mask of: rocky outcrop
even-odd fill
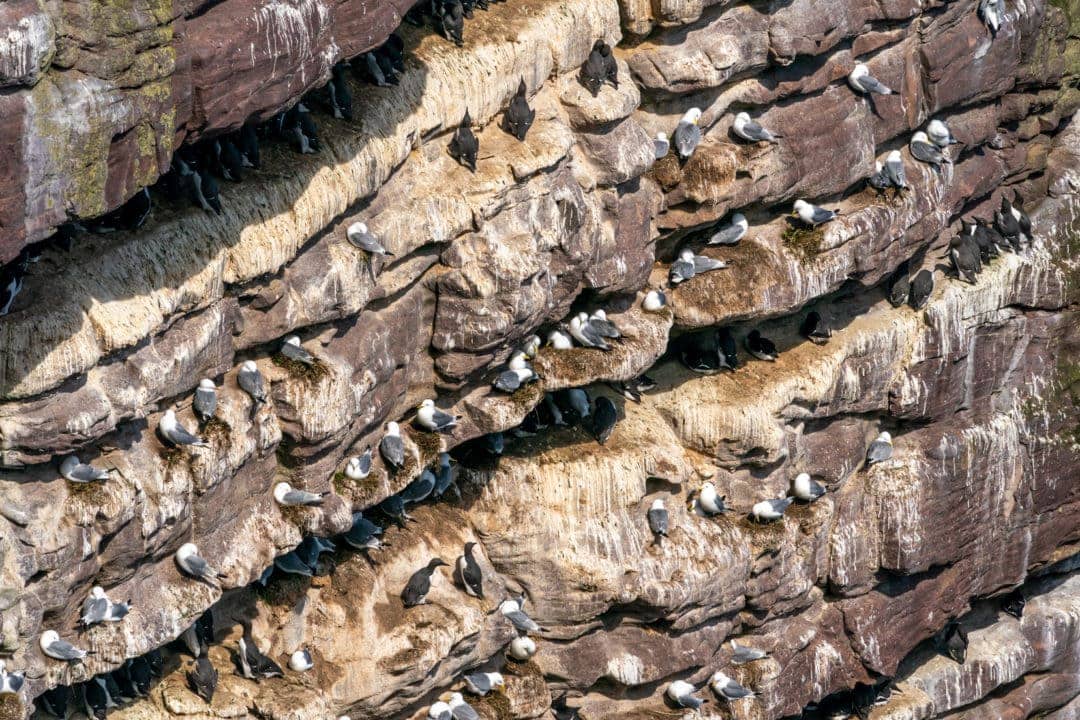
[[[215,607],[220,687],[210,707],[188,690],[176,661],[146,699],[112,713],[120,717],[424,717],[427,705],[476,666],[504,669],[506,690],[477,704],[485,717],[540,717],[560,694],[586,718],[656,716],[671,678],[701,683],[729,662],[728,637],[768,649],[769,658],[733,671],[758,694],[725,710],[710,701],[702,716],[779,718],[880,675],[895,676],[901,691],[873,718],[1012,717],[1074,712],[1078,516],[1076,248],[1080,163],[1077,10],[1033,1],[1009,7],[1009,22],[991,39],[971,2],[866,6],[798,3],[761,9],[717,4],[508,0],[469,21],[464,49],[406,24],[407,70],[396,88],[355,87],[355,121],[320,116],[322,150],[302,157],[274,145],[245,183],[224,187],[222,216],[182,207],[157,194],[152,220],[138,232],[79,237],[70,253],[47,250],[0,329],[2,492],[0,647],[28,677],[23,703],[52,686],[78,683],[177,638],[207,607]],[[83,134],[20,135],[11,179],[37,193],[21,217],[43,232],[65,215],[97,214],[157,176],[176,144],[277,112],[324,79],[333,63],[379,44],[409,3],[274,4],[252,8],[231,1],[139,14],[138,27],[107,43],[86,28],[75,41],[70,13],[13,5],[21,29],[0,46],[1,105],[46,96],[64,81],[89,100],[86,113],[41,113]],[[386,549],[367,560],[341,546],[314,579],[258,578],[306,535],[333,536],[408,483],[444,449],[454,454],[462,497],[409,509],[414,521],[385,530]],[[937,265],[962,216],[990,217],[1002,193],[1023,195],[1037,231],[1029,249],[994,260],[973,286],[947,277]],[[488,387],[512,349],[578,310],[604,306],[625,336],[612,351],[541,349],[538,383],[509,396]],[[517,427],[549,391],[583,386],[614,401],[620,421],[603,447],[578,428],[513,438],[500,459],[471,451],[481,436]],[[963,143],[939,172],[904,155],[910,190],[880,197],[861,187],[873,164],[933,117],[945,118]],[[406,427],[406,467],[354,482],[342,473],[347,458],[377,444],[387,420],[408,424],[420,400],[434,397],[461,422],[445,436]],[[698,376],[678,363],[679,347],[720,325],[742,338],[755,326],[781,346],[777,363],[751,360],[732,374]],[[700,243],[734,209],[746,213],[751,230],[738,246],[702,250],[731,264],[667,290],[670,307],[653,314],[640,307],[645,290],[664,285],[676,247]],[[312,650],[317,669],[256,685],[229,670],[242,616],[279,662],[301,646]],[[474,541],[488,596],[470,599],[440,570],[426,605],[403,610],[398,595],[411,574],[435,556],[452,562]],[[216,379],[220,404],[203,449],[170,450],[154,432],[168,408],[194,429],[190,395],[202,376]],[[783,495],[802,470],[828,486],[826,497],[769,526],[744,519],[753,502]],[[520,591],[543,628],[536,657],[516,664],[502,654],[513,633],[495,607]],[[937,287],[924,310],[890,307],[881,285],[904,262],[936,270]],[[704,142],[687,162],[653,158],[652,136],[671,129],[690,105],[703,107]],[[592,97],[575,79],[596,37],[618,41],[619,84]],[[77,629],[80,603],[95,583],[134,606],[122,624]],[[171,554],[190,540],[224,573],[221,590],[180,575]],[[815,232],[797,230],[781,217],[798,196],[841,209],[841,218]],[[537,118],[524,143],[499,128],[500,114],[523,79]],[[926,641],[955,616],[972,630],[967,662],[936,657]],[[479,170],[470,174],[445,149],[466,108],[478,125]],[[784,137],[778,145],[743,145],[729,134],[733,113],[745,108]],[[35,639],[46,626],[97,653],[66,666],[42,656]],[[70,452],[111,471],[109,482],[85,487],[59,479],[56,460]],[[708,479],[726,496],[731,513],[709,520],[686,510],[687,497]],[[900,93],[867,103],[843,79],[857,60]],[[281,510],[269,492],[278,480],[330,495],[319,508]],[[236,367],[250,358],[266,377],[270,402],[257,406],[237,385]],[[395,255],[371,257],[346,242],[345,227],[362,219]],[[835,330],[824,347],[805,342],[796,331],[807,309],[818,310]],[[897,438],[890,462],[860,470],[867,441],[884,428]],[[658,384],[636,405],[606,385],[647,372]],[[644,513],[654,499],[666,498],[673,531],[654,543]],[[994,597],[1019,586],[1030,600],[1022,621],[998,613]],[[291,333],[317,358],[307,369],[277,353]],[[139,136],[153,159],[137,164],[119,146]],[[118,92],[107,122],[95,103]],[[85,205],[82,175],[101,183]],[[165,47],[172,66],[149,60]]]

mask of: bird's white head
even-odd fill
[[[59,634],[53,630],[47,630],[41,633],[39,644],[43,649],[59,640]]]
[[[257,364],[252,360],[247,360],[242,364],[241,369],[243,372],[250,373],[257,372],[258,370]]]
[[[856,64],[850,74],[850,78],[858,78],[863,77],[869,74],[869,70],[866,64],[860,63]]]
[[[937,135],[947,135],[949,131],[946,124],[942,121],[937,119],[931,119],[928,124],[927,127],[928,132]]]
[[[458,692],[453,692],[450,697],[449,704],[453,706],[464,704],[464,700],[462,694]]]
[[[598,309],[593,313],[594,317],[598,318],[602,320],[607,320],[606,311],[602,309]]]
[[[741,213],[734,213],[732,216],[732,224],[739,226],[745,229],[748,227],[748,222],[745,216]]]
[[[429,398],[422,401],[420,405],[421,408],[434,408],[434,401]]]
[[[922,142],[923,143],[929,143],[929,139],[926,133],[922,131],[918,131],[914,133],[911,139],[912,143]]]
[[[798,199],[794,201],[793,207],[795,212],[798,213],[811,209],[810,204],[804,200]]]
[[[273,492],[274,498],[279,502],[283,502],[286,494],[292,491],[291,485],[287,482],[280,482],[275,485]]]
[[[703,494],[714,494],[716,490],[713,482],[709,481],[702,484],[700,492]]]
[[[527,360],[525,352],[518,351],[512,355],[508,363],[508,368],[512,370],[519,370],[527,368]]]
[[[216,386],[211,378],[205,378],[200,381],[199,385],[200,389],[209,390],[215,390]]]
[[[285,339],[284,343],[298,347],[300,346],[300,340],[297,335],[292,335]]]
[[[184,560],[198,554],[198,547],[193,543],[185,543],[176,551],[176,557],[180,560]]]
[[[899,150],[893,150],[888,154],[887,158],[887,162],[893,163],[898,162],[902,162],[902,158],[901,154]]]
[[[177,424],[177,419],[174,409],[170,409],[165,411],[159,423],[161,427],[167,429],[174,428]]]
[[[502,674],[498,672],[494,672],[489,674],[489,678],[492,684],[493,685],[499,687],[505,685],[505,680]]]
[[[360,235],[365,234],[369,231],[367,226],[364,222],[358,221],[353,223],[348,227],[347,232],[350,235]]]
[[[892,440],[892,437],[890,433],[886,431],[882,431],[877,438],[881,441],[891,444]]]
[[[656,510],[661,510],[665,509],[664,500],[659,498],[653,501],[651,505],[651,509]]]
[[[398,423],[391,421],[386,424],[386,434],[392,436],[396,436],[400,434],[400,431]]]
[[[876,161],[875,164],[875,172],[880,173],[881,173],[883,169],[883,165],[881,161]]]
[[[735,119],[737,123],[743,124],[749,122],[750,122],[750,115],[746,112],[741,112],[737,114]]]
[[[680,251],[679,258],[685,261],[692,261],[694,256],[693,250],[689,248],[685,248]]]
[[[666,142],[668,141],[668,137],[666,133],[661,131],[657,133],[656,138],[658,140],[662,142]]]
[[[727,685],[730,681],[730,678],[723,672],[718,670],[711,676],[710,683],[714,685],[721,686]]]
[[[696,125],[699,123],[702,116],[702,112],[700,108],[692,107],[683,115],[682,121],[688,123]]]
[[[105,592],[101,586],[94,586],[91,591],[90,594],[92,597],[100,599],[105,597]]]

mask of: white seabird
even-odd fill
[[[548,334],[547,345],[556,350],[568,350],[573,348],[573,341],[570,336],[558,330],[553,330]]]
[[[379,447],[380,454],[383,458],[392,468],[397,469],[402,467],[404,463],[404,446],[398,423],[391,421],[386,424],[386,431],[380,442]]]
[[[345,474],[349,479],[356,480],[363,480],[370,474],[372,466],[372,456],[371,449],[368,447],[362,455],[350,458],[345,469]]]
[[[654,156],[656,160],[658,160],[664,157],[669,153],[670,147],[670,143],[667,134],[663,132],[658,132],[654,140]]]
[[[367,225],[362,222],[354,222],[346,229],[346,235],[349,242],[353,245],[369,253],[384,256],[391,256],[394,254],[389,252],[369,230]]]
[[[885,176],[890,182],[892,186],[902,189],[907,187],[906,173],[903,162],[902,156],[899,150],[893,150],[888,155],[884,164],[883,169]]]
[[[837,210],[829,210],[819,207],[801,199],[797,199],[793,205],[793,214],[799,217],[802,222],[810,226],[815,227],[821,224],[834,220],[840,212]]]
[[[674,286],[703,273],[728,268],[727,262],[694,253],[691,248],[684,248],[670,268],[669,277],[669,283]]]
[[[705,514],[710,516],[723,513],[726,509],[724,504],[725,498],[718,495],[715,485],[711,481],[707,481],[702,486],[697,496],[698,505]]]
[[[273,495],[278,504],[285,506],[310,506],[321,505],[325,496],[329,493],[314,493],[295,489],[287,482],[282,481],[276,484],[273,491]]]
[[[458,418],[455,417],[436,408],[433,400],[429,398],[424,400],[419,407],[417,411],[417,420],[422,427],[431,432],[443,432],[451,430],[457,425]]]
[[[285,339],[280,348],[281,354],[291,360],[307,365],[312,365],[314,361],[314,357],[305,349],[301,346],[299,336],[293,335]]]
[[[752,120],[747,112],[739,112],[734,120],[733,129],[736,135],[741,138],[753,142],[765,142],[778,143],[778,137],[758,123]]]
[[[193,410],[198,417],[204,422],[208,421],[214,414],[218,401],[215,384],[212,379],[205,378],[200,381],[194,395],[192,406]]]
[[[451,709],[454,720],[480,720],[479,714],[464,699],[461,693],[452,693],[448,704]]]
[[[709,245],[735,245],[748,233],[748,221],[742,213],[734,213],[729,224],[719,227],[715,233],[710,237],[707,243]]]
[[[452,710],[448,703],[442,701],[438,701],[429,707],[427,717],[431,720],[452,720],[453,717]]]
[[[650,290],[646,295],[642,302],[642,307],[645,311],[652,312],[658,312],[664,308],[667,304],[666,294],[659,290]]]
[[[67,662],[76,662],[80,661],[93,652],[79,648],[66,641],[60,639],[59,634],[53,630],[45,630],[39,638],[39,645],[44,654],[51,658]]]
[[[531,658],[535,654],[537,649],[535,641],[526,635],[514,638],[510,643],[508,649],[508,653],[511,658],[520,661],[525,661]]]
[[[656,536],[661,537],[667,537],[669,530],[669,517],[663,499],[657,498],[652,503],[647,513],[648,524],[651,532]]]
[[[878,436],[869,446],[866,453],[866,466],[886,461],[891,458],[893,450],[892,438],[889,432],[883,431]]]
[[[912,155],[915,159],[925,163],[932,165],[939,170],[942,163],[950,163],[949,159],[936,144],[931,143],[929,138],[925,132],[921,131],[917,131],[912,137],[909,143],[909,149]]]
[[[732,701],[753,696],[754,693],[726,675],[721,671],[716,671],[710,679],[710,686],[717,695],[729,701]]]
[[[755,504],[751,510],[751,514],[754,519],[760,522],[765,522],[774,521],[782,518],[785,511],[789,505],[793,502],[794,498],[788,497],[781,499],[771,499],[762,501]]]
[[[669,684],[666,693],[670,700],[682,707],[693,709],[699,708],[705,703],[702,699],[695,696],[696,689],[693,685],[685,681],[679,680],[675,680]]]
[[[990,31],[993,38],[1006,20],[1006,10],[1003,0],[980,0],[979,7],[979,14],[985,24]]]
[[[500,603],[499,610],[503,616],[507,618],[516,629],[522,632],[537,632],[541,631],[540,626],[530,617],[525,613],[519,600],[511,599],[507,599]]]
[[[600,349],[605,351],[611,349],[604,337],[599,334],[591,325],[588,321],[588,313],[580,312],[569,320],[568,330],[571,336],[583,347]]]
[[[89,464],[85,464],[80,461],[78,457],[72,455],[65,458],[60,465],[60,471],[63,477],[72,482],[83,483],[108,480],[109,474],[107,470],[96,468]]]
[[[107,596],[102,587],[94,586],[83,604],[81,621],[84,626],[105,622],[119,622],[130,612],[130,602],[113,603]]]
[[[214,585],[218,585],[218,580],[223,579],[227,576],[218,572],[203,558],[199,555],[197,546],[193,543],[185,543],[176,552],[174,557],[177,564],[183,572],[194,578],[199,579]]]
[[[693,153],[702,140],[702,132],[699,124],[703,112],[698,108],[694,106],[686,112],[679,122],[674,132],[673,138],[678,154],[683,161],[687,160]]]
[[[237,381],[240,388],[246,392],[254,401],[256,405],[266,402],[267,398],[266,394],[264,381],[256,363],[249,359],[242,364],[237,374]]]
[[[766,651],[757,648],[740,645],[733,639],[729,642],[732,652],[731,663],[739,665],[765,658],[767,655]]]
[[[172,445],[177,446],[209,447],[208,443],[203,439],[190,433],[178,420],[174,410],[168,409],[159,420],[158,429],[163,438]]]
[[[792,487],[792,493],[795,498],[807,502],[811,502],[815,501],[824,495],[826,491],[825,487],[812,479],[808,473],[802,472],[795,477]]]
[[[524,340],[519,351],[524,354],[526,358],[532,359],[536,357],[541,345],[541,340],[539,336],[533,333]]]
[[[289,668],[297,672],[305,672],[309,670],[313,667],[313,661],[310,652],[305,649],[300,649],[291,654],[288,664]]]
[[[848,77],[849,85],[859,93],[868,94],[876,94],[887,95],[892,94],[892,90],[883,84],[870,74],[867,65],[860,63],[854,67]]]
[[[483,672],[479,673],[467,674],[463,678],[469,692],[476,695],[483,696],[487,695],[493,688],[505,686],[505,681],[501,673],[495,672]]]
[[[928,124],[926,128],[926,134],[931,141],[940,148],[944,148],[948,146],[959,142],[952,134],[946,123],[937,119],[932,119]]]
[[[0,659],[0,695],[15,695],[19,693],[24,684],[25,680],[24,672],[10,672],[6,670],[6,663]]]

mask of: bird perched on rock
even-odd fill
[[[519,351],[514,354],[508,364],[508,369],[500,373],[493,382],[494,387],[502,392],[512,393],[525,385],[540,378],[527,361],[524,353]]]
[[[453,720],[453,712],[449,704],[443,701],[438,701],[429,706],[427,717],[430,720]]]
[[[116,706],[109,694],[104,676],[98,676],[83,684],[82,691],[83,708],[87,717],[96,720],[104,720],[107,716],[108,709]]]
[[[769,339],[761,335],[760,330],[754,329],[745,337],[744,344],[748,352],[757,359],[770,362],[775,362],[778,357],[778,351],[774,343]]]
[[[887,297],[890,303],[894,307],[899,307],[905,304],[908,299],[910,287],[908,262],[905,260],[901,264],[892,274],[888,282],[887,293]]]
[[[650,290],[643,299],[642,304],[643,311],[651,312],[660,312],[667,304],[667,299],[665,293],[661,290]]]
[[[203,656],[196,659],[193,664],[186,672],[186,677],[190,688],[207,703],[210,704],[216,689],[218,680],[218,673],[207,657]]]
[[[949,249],[949,256],[957,277],[971,284],[976,284],[976,275],[981,269],[981,259],[978,247],[971,235],[960,234],[951,239]]]
[[[787,497],[780,499],[770,499],[759,502],[752,506],[751,513],[751,518],[759,522],[769,522],[778,520],[782,518],[786,510],[795,499],[791,497]]]
[[[1026,604],[1026,600],[1021,589],[1017,589],[1012,592],[1004,596],[1000,600],[1000,608],[1007,614],[1017,619],[1021,619]]]
[[[990,31],[992,37],[996,37],[997,33],[1006,20],[1006,11],[1004,0],[980,0],[978,9],[980,16],[987,27]]]
[[[411,520],[412,518],[405,510],[405,504],[399,495],[391,495],[383,500],[377,507],[383,513],[394,520],[399,527],[404,528],[406,520]]]
[[[419,425],[429,432],[446,432],[451,430],[456,426],[460,416],[456,417],[442,411],[435,407],[434,401],[431,398],[423,400],[418,408],[416,418]]]
[[[589,325],[599,336],[610,339],[616,339],[623,336],[617,326],[607,318],[606,312],[602,309],[598,309],[586,317]]]
[[[459,47],[463,46],[464,10],[460,0],[450,0],[450,2],[444,2],[438,17],[441,31],[445,38]]]
[[[293,335],[286,338],[280,347],[280,351],[283,356],[290,360],[310,366],[314,364],[314,358],[306,349],[301,346],[299,336]]]
[[[1022,233],[1018,217],[1013,212],[1013,207],[1003,193],[1000,199],[1000,209],[995,212],[994,221],[994,226],[1000,233],[1005,240],[1014,248],[1018,248],[1022,247],[1021,239]]]
[[[314,493],[301,490],[295,489],[287,482],[282,481],[276,484],[273,491],[273,495],[278,504],[284,506],[316,506],[322,504],[327,493]]]
[[[404,464],[404,445],[400,432],[399,425],[395,422],[391,421],[386,424],[386,431],[380,442],[379,447],[380,454],[386,463],[393,469],[400,469]]]
[[[657,498],[652,503],[647,513],[647,518],[649,527],[654,536],[656,542],[659,544],[660,538],[667,537],[669,532],[669,515],[662,498]]]
[[[727,263],[721,260],[695,254],[691,248],[683,248],[678,257],[672,265],[669,274],[669,283],[674,286],[707,272],[728,268]]]
[[[808,473],[802,472],[797,475],[794,480],[792,486],[792,495],[797,499],[806,502],[814,502],[823,496],[826,492],[826,488],[818,482],[814,481]]]
[[[389,256],[394,256],[378,240],[365,223],[358,221],[349,225],[346,231],[346,235],[349,242],[356,247],[374,255]]]
[[[768,653],[765,651],[757,648],[741,645],[732,639],[729,644],[732,652],[731,661],[733,664],[740,665],[755,661],[767,657]]]
[[[834,220],[840,212],[839,210],[828,210],[814,205],[802,199],[799,199],[794,202],[792,215],[798,217],[806,226],[814,227]]]
[[[226,575],[218,572],[203,558],[199,554],[197,546],[193,543],[185,543],[176,552],[174,556],[177,564],[184,573],[196,579],[202,580],[212,585],[217,585],[219,579],[225,579]]]
[[[499,606],[500,613],[509,620],[516,630],[522,633],[535,633],[539,632],[543,629],[523,610],[524,596],[521,596],[515,599],[508,599],[501,602]]]
[[[702,699],[695,696],[696,689],[693,685],[685,681],[679,680],[675,680],[668,685],[666,694],[670,700],[678,706],[693,709],[698,709],[705,703]]]
[[[35,704],[39,704],[44,711],[56,718],[66,718],[68,713],[68,706],[72,698],[71,686],[65,685],[60,685],[46,691],[34,700]]]
[[[1030,218],[1023,208],[1023,199],[1019,191],[1014,190],[1013,200],[1011,204],[1011,211],[1017,221],[1021,231],[1029,243],[1033,241],[1032,228],[1032,224]]]
[[[257,681],[271,678],[284,676],[282,668],[272,659],[262,653],[258,648],[251,634],[249,622],[244,628],[242,636],[238,642],[237,660],[243,677]]]
[[[403,502],[411,504],[417,504],[428,498],[433,491],[436,483],[435,475],[429,469],[425,469],[419,476],[400,491],[399,496]]]
[[[94,586],[82,607],[81,623],[85,626],[106,622],[119,622],[130,612],[130,601],[115,603],[108,598],[103,588],[99,586]]]
[[[382,549],[383,545],[379,537],[383,532],[382,528],[363,517],[362,513],[358,512],[353,514],[353,523],[349,531],[342,534],[342,538],[352,547],[358,550],[375,550]]]
[[[597,39],[594,44],[585,62],[580,69],[578,78],[581,85],[587,89],[593,97],[597,97],[600,90],[607,80],[607,62],[602,51],[607,45],[603,40]]]
[[[206,422],[213,416],[217,406],[217,398],[216,387],[212,379],[205,378],[200,381],[193,398],[192,409],[202,422]]]
[[[546,344],[556,350],[568,350],[573,348],[573,340],[565,333],[559,330],[552,330],[548,335]]]
[[[968,645],[968,634],[957,620],[950,620],[944,629],[935,638],[935,645],[940,653],[960,664],[965,662]]]
[[[483,575],[480,567],[473,556],[473,550],[477,544],[473,542],[467,542],[464,547],[464,552],[457,560],[457,571],[463,587],[468,595],[482,599],[484,595],[483,590]]]
[[[344,119],[349,121],[353,120],[352,103],[352,95],[344,75],[344,63],[338,63],[333,66],[330,81],[325,85],[330,101],[333,116],[338,119]]]
[[[24,672],[7,671],[5,662],[0,659],[0,695],[15,695],[19,693],[24,684],[25,680]]]
[[[922,269],[915,276],[911,282],[910,290],[909,303],[913,309],[921,309],[926,305],[933,291],[934,285],[933,275],[931,271],[927,269]]]
[[[534,121],[535,111],[528,105],[527,88],[522,78],[504,116],[504,129],[520,141],[524,141],[527,133]]]
[[[174,410],[170,409],[164,413],[159,421],[158,430],[163,439],[173,446],[209,447],[209,443],[187,431],[177,418]]]
[[[241,162],[244,167],[253,168],[258,168],[260,165],[259,142],[256,130],[252,123],[245,123],[238,132],[236,145],[241,157]]]
[[[256,363],[249,359],[242,364],[237,374],[237,380],[239,387],[252,398],[256,407],[267,400],[264,381]]]
[[[872,443],[868,447],[866,454],[866,467],[889,460],[892,456],[893,448],[892,438],[890,433],[886,431],[882,431]]]
[[[733,131],[738,137],[751,142],[763,142],[778,143],[781,136],[776,135],[751,119],[748,113],[741,112],[737,114],[733,124]]]
[[[673,134],[673,140],[680,159],[683,163],[690,158],[702,140],[702,131],[699,124],[703,112],[696,106],[688,110],[680,120]]]
[[[306,672],[314,667],[313,659],[310,653],[307,649],[300,649],[293,652],[290,657],[288,664],[289,668],[296,672]]]
[[[716,231],[710,237],[707,243],[709,245],[735,245],[748,233],[748,222],[744,215],[740,213],[735,213],[731,216],[730,223],[718,227]]]
[[[518,661],[527,661],[536,653],[537,649],[536,642],[526,635],[522,635],[512,640],[508,647],[508,653],[511,658]]]
[[[670,150],[670,142],[666,133],[661,131],[657,133],[656,137],[654,139],[654,158],[658,160],[666,157]]]
[[[448,703],[452,713],[454,720],[480,720],[479,714],[464,699],[461,693],[454,692],[451,695]]]
[[[931,143],[926,133],[922,131],[917,131],[912,137],[909,143],[909,150],[912,156],[917,160],[932,165],[939,173],[942,164],[951,162],[943,153],[941,148],[936,145]]]
[[[691,509],[697,508],[705,515],[710,517],[724,513],[726,509],[725,503],[726,497],[719,496],[715,486],[711,481],[707,481],[701,487],[696,496],[690,502]]]
[[[618,75],[618,66],[617,61],[613,53],[613,48],[605,42],[600,48],[600,53],[603,59],[605,72],[604,73],[604,81],[617,90],[619,86]]]
[[[466,674],[463,678],[467,688],[470,693],[480,696],[485,696],[494,689],[505,685],[505,681],[501,673],[495,672],[483,672],[479,673]]]
[[[883,170],[891,186],[900,190],[907,189],[908,186],[902,156],[899,150],[893,150],[887,156]]]
[[[477,155],[479,147],[478,141],[471,128],[471,117],[467,109],[459,126],[455,131],[448,148],[449,154],[461,164],[475,172],[477,168]]]
[[[952,134],[946,123],[937,119],[932,119],[928,124],[926,128],[926,133],[930,141],[940,148],[945,148],[959,142]]]
[[[657,384],[652,378],[646,375],[642,375],[631,380],[613,383],[608,382],[608,385],[618,392],[624,397],[629,400],[639,404],[643,393],[655,388]]]
[[[104,481],[109,479],[109,471],[97,468],[92,465],[82,463],[77,456],[72,455],[67,457],[60,463],[60,471],[62,476],[69,481],[76,483],[86,483],[96,481]]]
[[[828,342],[832,335],[832,330],[817,311],[809,311],[800,325],[799,333],[803,337],[818,345],[823,345]]]
[[[440,558],[434,558],[424,567],[414,573],[410,578],[401,594],[401,598],[405,607],[411,607],[425,603],[431,587],[431,576],[439,566],[447,566],[447,563]]]
[[[48,657],[66,662],[81,662],[85,657],[95,653],[77,647],[66,641],[61,639],[55,630],[44,630],[39,639],[39,645],[43,653]]]
[[[584,347],[598,349],[606,351],[611,349],[603,335],[590,323],[587,313],[581,312],[570,319],[567,329],[574,340]]]
[[[609,438],[617,422],[618,416],[614,403],[606,397],[601,396],[594,399],[592,433],[599,444],[604,445]]]
[[[712,676],[710,680],[710,686],[716,694],[729,702],[745,698],[752,697],[754,693],[726,675],[721,671],[717,671]]]
[[[884,170],[884,165],[879,161],[875,161],[875,171],[867,177],[867,184],[876,191],[879,196],[886,190],[893,186],[891,180]]]
[[[356,456],[349,459],[344,472],[347,477],[352,480],[362,480],[367,478],[371,471],[372,465],[372,453],[370,448],[366,448],[364,452],[360,456]]]
[[[865,95],[874,94],[889,95],[894,92],[882,83],[870,73],[867,65],[860,63],[856,65],[848,76],[848,84],[856,91]]]

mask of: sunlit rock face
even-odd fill
[[[223,2],[136,7],[8,3],[0,9],[0,228],[0,256],[7,261],[66,221],[93,219],[158,179],[179,147],[270,118],[325,84],[334,65],[380,45],[396,29],[407,51],[399,85],[378,88],[349,73],[354,119],[336,119],[312,102],[322,148],[306,156],[264,137],[261,164],[240,183],[221,182],[222,215],[202,211],[154,186],[151,218],[137,231],[75,232],[72,249],[46,248],[0,326],[0,656],[28,679],[18,696],[0,696],[0,717],[44,716],[40,694],[59,685],[75,687],[160,647],[166,666],[146,696],[109,710],[110,717],[421,718],[475,669],[503,672],[505,686],[472,704],[484,720],[567,715],[590,719],[689,716],[664,697],[672,679],[695,684],[707,718],[809,717],[859,684],[894,676],[898,691],[869,715],[875,719],[1078,717],[1080,484],[1078,246],[1080,6],[1031,0],[1006,6],[1006,23],[991,37],[972,0],[944,4],[800,2],[756,6],[628,0],[508,0],[474,12],[460,49],[429,28],[401,22],[411,2]],[[1016,192],[1034,225],[1031,246],[989,262],[973,285],[952,277],[946,252],[963,219],[988,218]],[[622,331],[610,350],[541,348],[532,363],[541,379],[509,395],[490,386],[516,348],[597,307]],[[602,446],[581,426],[514,432],[555,394],[576,387],[613,401],[619,421]],[[438,464],[449,451],[458,483],[438,500],[410,506],[403,528],[374,507]],[[184,680],[192,657],[175,639],[212,607],[216,639],[207,656],[221,676],[209,705]],[[234,659],[245,622],[260,649],[284,667],[293,651],[309,649],[315,668],[256,683],[237,674]],[[732,331],[741,364],[734,372],[696,374],[679,359],[720,327]],[[933,118],[945,120],[959,141],[940,170],[911,158],[907,142]],[[888,279],[903,265],[934,270],[935,288],[920,310],[887,302]],[[655,157],[653,139],[699,106],[704,139],[690,158]],[[780,522],[751,522],[753,504],[786,496],[801,471],[827,488],[819,501],[793,504]],[[264,571],[310,536],[336,538],[310,578]],[[613,44],[619,80],[592,95],[577,78],[597,38]],[[95,584],[133,607],[121,623],[79,627],[82,603]],[[506,655],[515,632],[498,605],[523,594],[538,651],[525,661]],[[877,195],[864,180],[891,150],[902,150],[909,189]],[[684,245],[729,265],[669,287],[670,265]],[[537,116],[523,142],[503,130],[503,114],[521,82]],[[382,550],[356,551],[340,538],[358,511],[384,527]],[[467,110],[480,145],[475,173],[457,163],[446,148]],[[216,585],[180,573],[172,554],[191,541],[222,575]],[[95,653],[72,665],[46,658],[37,642],[45,628]],[[426,604],[404,608],[400,596],[411,575],[437,557],[450,564],[434,570]],[[163,443],[158,424],[169,409],[208,446],[178,450]],[[963,664],[935,652],[933,637],[956,618],[969,635]],[[786,217],[799,197],[841,213],[812,232]],[[857,61],[896,92],[867,102],[845,80]],[[72,484],[58,470],[69,453],[110,473],[106,483]],[[468,542],[483,575],[484,598],[466,595],[455,567]],[[428,397],[459,421],[437,435],[414,423],[416,407]],[[777,144],[739,141],[731,124],[743,110],[781,137]],[[315,507],[281,508],[271,493],[278,481],[327,496]],[[752,698],[726,703],[704,686],[718,669],[755,691]],[[376,449],[389,421],[401,423],[405,463],[394,471]],[[198,422],[191,399],[202,377],[215,381],[219,401],[213,421]],[[393,255],[373,256],[348,243],[346,228],[363,221]],[[736,210],[750,228],[737,246],[704,246]],[[779,346],[775,363],[751,358],[743,343],[756,328]],[[811,309],[833,330],[827,344],[808,343],[798,328]],[[864,468],[866,446],[883,430],[893,434],[892,458]],[[237,378],[248,359],[263,375],[267,399],[256,403]],[[692,505],[710,481],[729,511],[707,518]],[[660,499],[669,513],[667,537],[652,534],[646,512]],[[768,657],[735,667],[729,640],[767,651]],[[376,458],[366,478],[346,475],[347,461],[371,448]],[[636,403],[618,389],[646,372],[656,383]],[[1028,602],[1021,619],[1002,612],[1000,598],[1018,588]],[[280,353],[290,334],[315,358],[309,367]],[[642,306],[647,292],[663,288],[668,305],[653,313]],[[506,449],[496,457],[485,438],[502,431]]]

